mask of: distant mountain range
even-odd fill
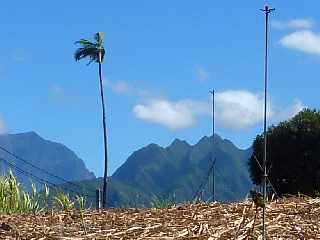
[[[13,164],[19,168],[40,178],[51,182],[55,184],[62,184],[63,180],[50,176],[39,169],[42,169],[66,180],[71,181],[90,179],[95,179],[95,175],[87,169],[82,159],[78,158],[76,154],[68,148],[62,144],[50,141],[44,139],[34,132],[27,132],[25,133],[0,135],[0,147],[4,148],[4,150],[0,150],[0,171],[2,174],[10,168],[9,163]],[[33,182],[36,184],[40,183],[35,179],[29,175],[17,170],[13,170],[25,188],[30,189],[30,183]],[[16,158],[7,152],[14,153],[19,159]]]
[[[155,196],[172,199],[178,202],[192,201],[199,189],[199,186],[204,183],[203,200],[210,200],[212,193],[212,174],[205,182],[208,171],[211,167],[212,137],[203,137],[197,144],[191,145],[184,141],[177,139],[173,141],[171,145],[165,148],[159,146],[155,144],[151,144],[134,152],[126,161],[109,179],[109,206],[115,207],[120,206],[149,206],[151,199]],[[247,161],[251,154],[251,148],[244,150],[238,149],[231,141],[223,139],[215,134],[216,178],[216,200],[224,202],[235,201],[243,199],[252,186],[247,169]],[[81,182],[85,187],[90,189],[102,188],[102,178]]]
[[[199,190],[199,186],[203,184],[203,200],[210,200],[212,193],[212,175],[208,176],[208,171],[212,165],[212,137],[203,137],[197,144],[191,145],[184,141],[178,139],[174,140],[170,146],[164,148],[155,144],[151,144],[132,153],[122,166],[109,178],[108,203],[110,207],[129,206],[149,206],[152,198],[156,196],[173,199],[178,202],[191,201]],[[94,174],[88,171],[83,161],[73,152],[64,145],[46,140],[33,132],[28,133],[0,135],[0,146],[21,157],[31,164],[72,182],[60,186],[92,196],[97,188],[102,188],[102,178],[95,178]],[[252,186],[247,169],[247,161],[251,153],[251,148],[244,150],[239,149],[230,141],[215,135],[214,144],[216,163],[216,201],[235,201],[243,199]],[[3,159],[12,163],[24,170],[56,184],[62,184],[63,182],[13,157],[0,149],[0,172],[8,170],[8,164]],[[28,190],[30,186],[31,177],[15,171],[19,179]],[[88,199],[90,203],[94,204],[94,199]]]

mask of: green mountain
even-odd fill
[[[184,141],[177,139],[173,141],[171,145],[165,148],[159,146],[155,144],[151,144],[133,153],[126,161],[109,179],[109,206],[148,206],[151,200],[155,195],[166,198],[174,198],[176,202],[192,201],[201,184],[204,184],[203,190],[203,200],[209,200],[212,195],[212,174],[207,179],[206,177],[211,166],[212,142],[212,137],[203,137],[197,144],[191,145]],[[239,149],[231,142],[215,135],[216,177],[215,176],[216,185],[216,200],[225,202],[230,201],[235,201],[243,199],[250,189],[252,185],[247,170],[247,161],[251,153],[251,149],[243,150]],[[93,189],[102,188],[102,178],[91,181],[86,181],[78,183],[88,188]]]
[[[40,183],[30,175],[13,168],[10,163],[22,170],[36,176],[41,179],[57,184],[63,184],[62,180],[49,175],[39,169],[42,169],[57,176],[61,177],[66,180],[71,181],[90,179],[94,179],[95,177],[93,173],[88,171],[82,159],[78,158],[75,153],[62,144],[46,140],[42,138],[34,132],[25,132],[27,133],[13,134],[8,134],[0,135],[0,171],[2,174],[11,168],[19,180],[26,189],[30,189],[30,182]],[[23,159],[18,159],[7,152],[12,153],[18,157]]]
[[[174,140],[170,146],[164,148],[155,144],[151,144],[134,152],[126,161],[109,179],[108,197],[109,205],[113,207],[126,206],[149,206],[152,199],[156,196],[171,198],[178,202],[192,201],[202,185],[203,200],[210,200],[212,193],[212,176],[209,170],[212,164],[211,157],[213,148],[212,137],[203,137],[197,144],[191,145],[184,141],[178,139]],[[64,145],[46,140],[33,132],[17,134],[0,135],[0,169],[2,173],[8,170],[10,163],[19,168],[13,170],[19,180],[26,189],[30,189],[30,182],[38,183],[32,176],[57,184],[64,189],[69,189],[71,195],[77,193],[84,193],[89,196],[89,204],[95,206],[95,190],[102,187],[102,179],[94,177],[93,173],[88,171],[83,161],[73,152]],[[215,178],[216,182],[216,201],[236,201],[244,198],[251,186],[247,168],[247,161],[251,153],[251,149],[245,150],[238,149],[232,142],[215,135],[214,151],[216,160]],[[72,182],[65,184],[60,179],[50,176],[41,169]],[[17,159],[1,148],[2,148],[24,159]],[[33,175],[33,176],[21,173],[20,169]]]

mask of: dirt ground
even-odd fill
[[[262,225],[262,210],[259,209],[255,219],[256,209],[249,200],[248,202],[228,204],[197,204],[176,206],[168,209],[112,209],[105,211],[97,211],[89,210],[85,212],[83,217],[76,211],[68,213],[61,212],[21,215],[0,215],[0,239],[126,239],[211,239],[261,239]],[[320,199],[302,198],[293,198],[293,197],[272,202],[267,205],[267,239],[320,239]]]

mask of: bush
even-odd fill
[[[11,170],[5,175],[0,177],[0,213],[8,214],[13,213],[36,213],[49,210],[50,203],[50,199],[53,199],[53,204],[51,204],[54,208],[61,210],[68,211],[75,209],[75,204],[82,215],[85,208],[86,203],[86,199],[81,196],[77,196],[74,201],[69,197],[68,193],[60,192],[54,195],[56,196],[50,196],[50,192],[49,187],[45,185],[43,190],[39,193],[35,184],[31,184],[32,189],[30,193],[22,189],[19,183]]]

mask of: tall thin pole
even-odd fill
[[[99,210],[101,209],[101,190],[100,189],[96,189],[96,209]]]
[[[215,94],[214,90],[210,91],[210,92],[212,95],[212,156],[211,154],[212,164],[213,164],[212,167],[212,201],[215,202],[215,161],[216,163],[215,154],[215,150],[214,146],[215,142],[214,140],[215,138],[215,117],[214,110],[215,101],[214,96],[215,98],[214,92]]]
[[[265,224],[266,220],[266,196],[267,174],[267,170],[266,166],[267,158],[267,91],[268,83],[267,85],[268,75],[268,26],[269,14],[276,9],[270,8],[266,5],[264,9],[261,10],[265,13],[265,62],[264,83],[264,144],[263,165],[263,172],[264,170],[263,177],[263,200],[264,204],[263,205],[263,240],[267,239],[266,238],[266,228]]]
[[[107,196],[108,170],[108,152],[107,133],[106,123],[105,114],[105,108],[104,97],[102,79],[102,59],[101,50],[99,53],[99,76],[100,90],[102,109],[102,117],[103,127],[104,147],[104,161],[105,159],[104,165],[104,169],[103,186],[103,190],[102,195],[103,193],[102,202],[102,206],[105,210],[107,207]]]

